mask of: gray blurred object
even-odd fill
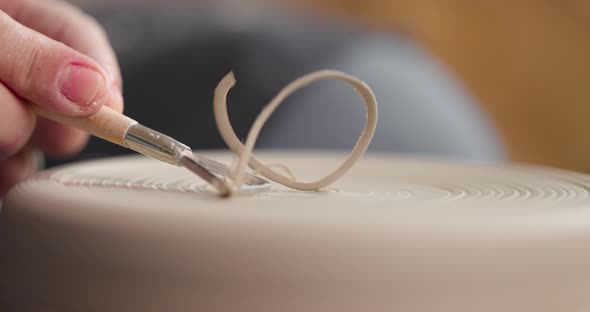
[[[415,44],[402,36],[389,36],[374,34],[355,39],[333,59],[323,66],[337,68],[365,80],[372,88],[379,102],[379,123],[372,146],[372,150],[391,151],[416,155],[478,161],[498,161],[504,158],[501,146],[492,126],[476,104],[446,70]],[[273,146],[289,142],[289,147],[337,148],[346,147],[351,149],[364,125],[364,108],[359,96],[354,96],[347,86],[335,83],[302,92],[301,96],[273,125],[273,131],[268,131],[265,142]]]
[[[360,77],[373,87],[380,104],[380,121],[372,149],[436,157],[448,157],[479,161],[495,161],[503,159],[502,148],[487,120],[474,103],[448,73],[419,47],[400,35],[385,35],[358,28],[341,21],[330,21],[261,10],[235,12],[214,8],[132,8],[105,8],[91,12],[105,27],[120,59],[125,85],[126,114],[152,128],[157,129],[198,149],[225,148],[215,127],[212,110],[212,95],[217,82],[230,70],[234,70],[238,82],[228,97],[230,117],[238,134],[244,137],[258,111],[284,85],[299,76],[315,70],[327,68],[341,70]],[[295,95],[276,112],[263,132],[259,147],[307,148],[351,148],[362,127],[363,105],[348,86],[328,82],[317,84]],[[125,153],[122,149],[94,138],[80,158],[90,158]]]

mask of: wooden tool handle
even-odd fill
[[[46,110],[36,105],[31,105],[34,111],[40,116],[70,126],[83,130],[93,135],[125,147],[124,137],[127,129],[132,125],[137,123],[136,121],[122,114],[115,111],[108,107],[104,106],[95,114],[88,116],[67,116]]]

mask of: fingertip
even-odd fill
[[[89,139],[89,135],[82,131],[75,129],[71,129],[68,136],[68,140],[54,141],[50,144],[46,144],[44,150],[49,156],[60,158],[65,158],[72,157],[80,153],[87,144]]]
[[[36,116],[33,113],[26,115],[27,117],[18,128],[12,129],[19,132],[9,131],[6,132],[7,136],[5,135],[1,135],[0,146],[0,160],[5,159],[14,155],[26,145],[34,131],[36,122]]]
[[[36,116],[30,108],[23,103],[6,88],[0,83],[0,110],[2,113],[2,121],[0,124],[0,160],[11,157],[24,147],[33,133],[36,125]]]
[[[18,154],[11,157],[0,162],[0,199],[5,194],[16,184],[20,181],[26,178],[35,172],[37,168],[34,155],[32,151],[23,151]]]
[[[46,3],[42,1],[27,1],[18,14],[18,22],[0,11],[0,22],[5,30],[1,41],[8,44],[0,44],[0,72],[2,82],[24,98],[49,110],[66,115],[83,116],[90,115],[99,110],[101,106],[108,103],[112,85],[121,85],[120,71],[115,55],[99,25],[92,19],[79,12],[70,5],[57,6],[53,3]],[[53,16],[57,19],[46,20],[47,16]]]
[[[58,74],[57,82],[59,91],[63,100],[70,110],[68,113],[75,115],[86,115],[94,113],[103,105],[109,101],[111,91],[109,77],[97,67],[77,62],[71,62],[63,67]]]
[[[64,158],[73,156],[80,152],[84,148],[88,141],[89,135],[83,131],[54,122],[46,119],[40,118],[35,132],[32,139],[32,145],[37,148],[41,149],[44,153],[51,157]]]

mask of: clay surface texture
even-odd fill
[[[294,190],[275,183],[269,192],[245,192],[224,201],[210,187],[186,170],[140,156],[107,159],[76,164],[41,173],[18,185],[9,193],[0,212],[0,311],[105,312],[142,311],[415,311],[419,312],[506,311],[583,311],[590,308],[590,176],[540,167],[463,164],[403,159],[391,156],[369,154],[362,158],[344,177],[326,189],[310,192]],[[348,155],[316,152],[255,153],[262,163],[284,163],[294,170],[302,181],[314,181],[334,169]],[[234,156],[228,153],[202,153],[207,157],[230,164]]]

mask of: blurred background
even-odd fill
[[[379,125],[371,149],[421,157],[458,159],[477,162],[522,161],[590,172],[590,121],[590,2],[582,0],[516,0],[511,2],[458,0],[294,0],[290,1],[122,0],[73,0],[103,24],[119,57],[123,73],[126,114],[197,149],[225,148],[213,120],[212,106],[213,90],[220,79],[230,70],[234,71],[238,82],[228,98],[230,117],[239,136],[244,137],[258,111],[286,84],[301,75],[320,69],[337,69],[357,76],[374,88],[380,107]],[[298,148],[351,149],[364,124],[364,106],[349,86],[327,81],[315,84],[291,97],[270,119],[257,146],[264,148]],[[94,139],[77,160],[127,153],[123,148]]]

